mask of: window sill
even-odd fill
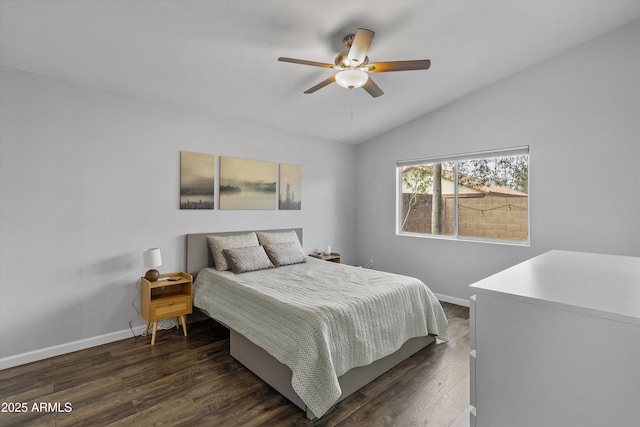
[[[396,232],[396,236],[407,237],[412,237],[430,239],[455,241],[479,243],[495,244],[502,245],[524,247],[530,247],[530,242],[517,241],[504,239],[487,239],[468,237],[458,237],[451,235],[436,235],[419,233],[405,232]]]

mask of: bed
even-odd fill
[[[302,229],[224,233],[204,233],[187,235],[187,272],[196,276],[194,284],[194,306],[230,330],[230,351],[231,355],[304,411],[309,419],[320,417],[334,405],[414,353],[437,340],[446,341],[447,321],[441,306],[427,286],[415,278],[333,263],[306,256],[302,250]],[[238,274],[235,258],[259,255],[262,261],[265,252],[275,268],[253,268]],[[261,237],[244,247],[243,239],[253,233]],[[280,254],[294,250],[295,263]],[[221,256],[218,240],[229,246]]]

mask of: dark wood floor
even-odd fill
[[[185,338],[175,330],[159,331],[156,345],[152,347],[146,337],[132,338],[13,368],[0,371],[0,401],[3,410],[16,409],[10,405],[26,403],[27,411],[22,413],[0,412],[0,426],[46,425],[51,426],[144,426],[151,425],[174,426],[411,426],[469,426],[469,357],[468,308],[443,303],[449,322],[450,342],[428,346],[340,403],[319,420],[308,421],[301,410],[281,396],[231,357],[228,350],[228,330],[209,320],[189,325],[189,336]],[[34,404],[50,404],[43,412],[34,411]]]

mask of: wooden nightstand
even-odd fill
[[[158,321],[170,318],[175,317],[176,325],[179,329],[179,324],[178,317],[182,322],[184,336],[187,336],[187,329],[185,315],[192,313],[192,285],[193,279],[191,275],[183,272],[178,272],[174,273],[162,274],[157,281],[151,282],[143,277],[141,279],[141,294],[140,298],[141,312],[142,316],[146,319],[146,334],[148,335],[150,323],[154,323],[153,328],[151,344],[154,345],[156,336]]]
[[[316,252],[318,253],[313,253],[309,256],[327,261],[338,263],[341,263],[341,257],[340,253],[334,252],[328,255],[320,252]]]

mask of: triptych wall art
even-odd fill
[[[219,161],[218,189],[219,209],[224,210],[274,210],[277,205],[279,210],[301,210],[301,166],[295,165],[280,164],[278,169],[277,163],[220,156]],[[216,164],[214,155],[188,152],[182,151],[180,159],[180,209],[214,209],[216,189]]]

